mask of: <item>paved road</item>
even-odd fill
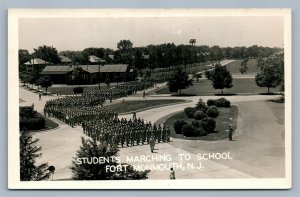
[[[37,162],[47,162],[51,165],[56,166],[55,179],[66,179],[70,178],[72,174],[69,167],[74,156],[80,145],[80,138],[85,137],[80,127],[72,128],[59,120],[54,120],[60,125],[57,129],[36,133],[35,136],[40,139],[39,143],[42,147],[43,157]],[[177,170],[176,173],[177,178],[241,178],[260,177],[255,174],[246,171],[242,169],[250,165],[241,162],[237,159],[232,160],[214,160],[202,161],[203,168],[199,170],[193,169]],[[207,149],[204,145],[209,143],[196,141],[192,142],[175,138],[172,143],[158,144],[157,146],[159,155],[166,154],[170,154],[175,162],[179,162],[178,153],[183,153],[190,154],[191,158],[190,162],[195,164],[199,163],[196,156],[199,153],[216,152],[223,152],[224,148],[226,144],[232,146],[232,150],[236,146],[240,147],[244,144],[250,147],[252,140],[250,135],[243,135],[243,129],[239,126],[239,135],[240,139],[246,138],[245,143],[238,141],[239,145],[227,142],[209,142],[215,149]],[[180,111],[189,106],[194,106],[199,99],[198,95],[197,97],[179,97],[183,99],[191,100],[193,102],[151,109],[137,114],[137,116],[149,121],[154,122],[176,112]],[[40,102],[37,95],[20,87],[20,98],[25,101],[19,105],[29,105],[34,103],[36,111],[42,112],[45,101],[56,97],[50,96],[44,96]],[[150,154],[149,146],[138,146],[120,149],[120,153],[122,161],[126,161],[125,156],[146,155]],[[260,95],[258,96],[231,96],[230,99],[233,103],[241,102],[264,101],[278,96],[266,96]],[[249,122],[256,121],[255,117],[260,117],[255,113],[249,113],[249,109],[241,110],[241,116],[239,116],[239,121],[255,118]],[[152,179],[168,179],[168,171],[152,171],[148,177]],[[266,112],[263,116],[269,117],[259,123],[268,123],[265,125],[270,125],[269,122],[274,123],[274,117],[268,116],[269,112]],[[262,142],[267,142],[269,146],[272,146],[272,139],[265,141],[270,133],[261,133],[264,137]],[[176,97],[148,97],[145,99],[176,99]],[[144,100],[140,97],[127,97],[126,100]],[[253,154],[249,155],[249,161],[255,161],[256,155]],[[218,98],[213,96],[200,97],[205,100],[209,98]],[[253,130],[250,124],[246,129]],[[243,119],[242,114],[249,115]],[[261,131],[262,128],[253,128],[256,130]],[[130,114],[123,117],[131,118]],[[265,127],[264,129],[277,129]]]

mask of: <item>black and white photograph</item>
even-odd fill
[[[291,89],[291,9],[77,9],[62,10],[48,9],[9,9],[8,14],[8,183],[10,189],[264,189],[286,189],[291,187]]]

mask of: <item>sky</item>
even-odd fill
[[[132,41],[134,47],[161,44],[165,43],[184,44],[189,44],[189,39],[196,38],[196,45],[204,45],[226,47],[244,46],[248,47],[254,45],[269,47],[283,47],[284,39],[284,24],[283,17],[277,16],[241,16],[211,17],[207,16],[205,17],[172,17],[164,18],[160,17],[136,18],[119,18],[115,17],[111,18],[46,18],[32,19],[34,18],[19,19],[19,49],[26,49],[30,52],[33,52],[33,48],[44,45],[55,47],[58,51],[71,50],[82,50],[89,47],[99,47],[116,49],[119,41],[124,39],[128,39]]]

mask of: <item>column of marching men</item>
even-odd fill
[[[168,127],[153,124],[150,122],[146,122],[143,120],[134,118],[133,120],[119,119],[118,114],[109,108],[102,107],[106,100],[111,100],[120,98],[154,86],[153,82],[133,82],[128,82],[112,88],[103,88],[97,91],[86,92],[79,96],[68,96],[47,101],[44,108],[44,116],[54,117],[68,124],[73,127],[80,124],[83,128],[85,134],[101,142],[105,142],[110,145],[121,146],[131,146],[143,144],[148,144],[152,140],[158,143],[170,141],[170,131]]]
[[[90,137],[98,141],[107,143],[110,146],[120,146],[122,147],[127,146],[131,146],[149,144],[151,138],[155,142],[159,143],[163,143],[170,142],[170,130],[167,126],[155,125],[150,122],[146,122],[140,119],[127,120],[122,118],[123,119],[115,118],[107,120],[99,119],[101,120],[92,120],[83,122],[82,125],[84,133]]]
[[[126,97],[129,95],[134,94],[136,94],[138,90],[139,91],[144,90],[150,88],[154,86],[154,83],[152,82],[139,82],[136,81],[132,82],[127,82],[111,88],[103,88],[99,90],[86,92],[81,95],[89,97],[90,96],[102,97],[106,99],[111,101],[119,98]]]

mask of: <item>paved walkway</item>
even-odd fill
[[[81,128],[79,127],[72,128],[64,123],[54,119],[60,125],[57,129],[40,132],[35,133],[35,136],[40,139],[39,143],[42,147],[43,157],[37,161],[40,162],[46,162],[56,167],[56,171],[54,179],[70,179],[72,175],[70,168],[72,159],[75,155],[77,150],[79,149],[81,137],[86,137],[83,133]],[[194,169],[176,170],[176,176],[178,179],[191,178],[243,178],[256,177],[237,169],[235,165],[229,165],[231,160],[228,163],[211,160],[201,161],[203,166],[200,170]],[[174,162],[179,162],[178,153],[185,153],[190,155],[192,159],[188,162],[183,163],[189,163],[200,164],[195,154],[210,152],[201,146],[193,144],[195,147],[191,150],[189,146],[183,146],[184,143],[190,143],[185,140],[177,139],[173,139],[172,143],[157,144],[156,147],[159,155],[166,154],[170,154]],[[180,111],[189,106],[194,106],[200,97],[180,97],[182,99],[192,100],[192,102],[156,108],[137,113],[137,117],[141,117],[145,120],[154,122],[170,114]],[[30,105],[33,103],[37,111],[42,112],[45,101],[57,97],[51,96],[43,96],[40,102],[37,95],[20,87],[20,98],[26,102],[19,103],[22,105]],[[125,156],[133,156],[150,155],[149,145],[144,146],[137,146],[126,148],[120,148],[120,154],[123,162],[126,161]],[[257,96],[231,96],[230,98],[231,102],[266,100],[277,97],[279,96],[266,96],[261,95]],[[149,178],[154,179],[168,179],[169,171],[154,171],[149,174]],[[176,99],[176,97],[148,97],[145,99]],[[127,97],[126,100],[143,100],[143,97]],[[209,98],[218,98],[215,96],[201,97],[205,100]],[[131,115],[127,115],[123,117],[131,118]],[[196,146],[197,152],[194,151]],[[212,144],[215,142],[209,142]]]

